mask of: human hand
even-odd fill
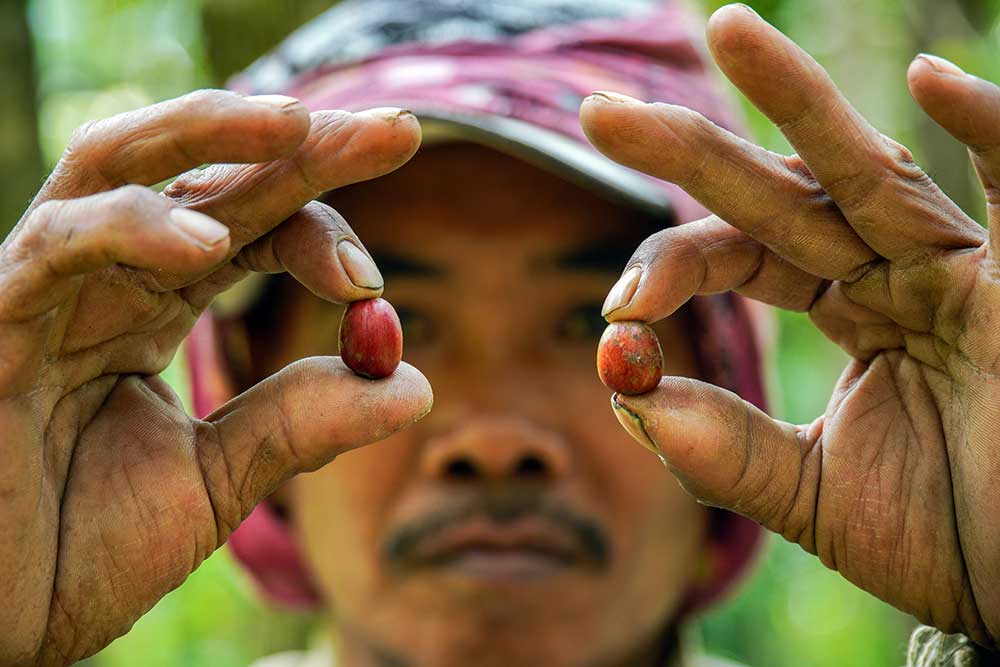
[[[413,115],[393,109],[310,113],[297,101],[282,97],[248,98],[222,91],[203,91],[83,127],[32,205],[0,249],[0,544],[0,629],[0,665],[62,665],[82,659],[109,644],[218,548],[258,501],[295,473],[317,469],[343,451],[377,440],[419,419],[431,407],[431,389],[421,374],[405,363],[388,379],[372,382],[356,377],[335,357],[299,361],[239,396],[202,421],[190,418],[171,389],[158,376],[211,299],[251,271],[287,271],[322,298],[343,303],[381,294],[381,276],[342,217],[312,199],[331,189],[383,174],[406,162],[419,145],[420,129]],[[161,195],[146,187],[182,173]]]
[[[618,418],[640,443],[650,438],[684,486],[703,502],[743,513],[814,554],[853,583],[946,632],[962,632],[986,647],[1000,643],[1000,444],[1000,161],[1000,89],[937,58],[919,57],[911,65],[907,79],[914,98],[933,119],[967,146],[987,193],[992,236],[960,210],[913,161],[907,150],[875,130],[850,106],[820,66],[799,47],[743,5],[721,8],[708,23],[708,43],[722,71],[785,135],[799,155],[780,156],[731,135],[690,109],[599,95],[587,99],[580,115],[591,142],[613,159],[679,185],[717,215],[658,233],[643,242],[627,266],[642,268],[635,295],[607,305],[607,319],[655,321],[672,313],[694,295],[732,290],[778,307],[808,312],[815,325],[853,357],[834,390],[825,413],[810,424],[794,425],[774,420],[733,394],[696,380],[667,377],[648,395],[614,397]]]

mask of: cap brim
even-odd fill
[[[616,163],[569,137],[523,121],[493,114],[414,109],[422,128],[424,146],[456,141],[466,141],[485,146],[520,159],[539,168],[562,177],[611,201],[636,208],[647,214],[660,218],[671,218],[676,214],[666,193],[637,172]]]

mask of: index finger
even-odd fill
[[[717,11],[710,19],[707,32],[709,48],[724,74],[782,131],[824,190],[832,197],[856,231],[876,252],[891,259],[928,245],[953,249],[981,244],[984,238],[981,228],[948,199],[915,163],[907,150],[879,133],[851,106],[822,67],[802,49],[745,5],[729,5]]]
[[[356,113],[341,111],[313,112],[309,136],[290,158],[259,165],[220,165],[181,176],[164,193],[176,202],[206,214],[230,228],[232,240],[229,259],[288,219],[310,202],[330,190],[383,175],[403,165],[417,150],[421,137],[419,122],[411,112],[395,108],[378,108]],[[158,284],[166,290],[186,285],[185,297],[192,303],[205,303],[243,277],[247,269],[228,263],[211,274],[195,277],[158,275]],[[333,254],[329,238],[320,240],[324,248]]]
[[[86,124],[76,131],[60,161],[32,205],[32,209],[47,200],[76,198],[114,189],[126,184],[153,185],[204,164],[213,163],[250,163],[267,162],[289,156],[305,139],[311,124],[306,106],[294,98],[276,95],[245,97],[225,90],[199,90],[178,98]]]

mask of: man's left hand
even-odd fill
[[[784,308],[808,312],[815,325],[853,357],[833,392],[825,413],[806,426],[778,422],[729,392],[695,380],[667,377],[650,394],[614,398],[619,418],[640,441],[649,438],[687,489],[704,502],[743,513],[815,554],[853,583],[946,632],[961,631],[985,647],[1000,644],[1000,199],[1000,89],[937,58],[921,56],[909,67],[909,87],[916,101],[939,124],[967,146],[986,191],[992,236],[951,201],[915,163],[907,150],[878,132],[850,106],[823,69],[799,47],[744,6],[730,5],[716,12],[708,26],[709,47],[725,75],[782,131],[799,155],[781,156],[735,137],[690,109],[599,94],[587,99],[581,111],[582,124],[595,145],[613,159],[679,185],[717,215],[663,231],[646,240],[627,265],[642,271],[636,288],[616,290],[621,302],[609,304],[607,319],[655,321],[672,313],[693,296],[730,290]]]

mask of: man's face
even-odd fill
[[[635,665],[663,631],[699,571],[707,514],[689,498],[652,454],[635,444],[618,426],[595,370],[596,346],[604,327],[599,309],[630,251],[651,230],[629,211],[514,159],[467,144],[424,149],[411,163],[390,176],[337,193],[330,200],[360,234],[386,277],[386,296],[397,308],[404,328],[404,358],[425,372],[435,391],[435,408],[424,420],[378,444],[346,454],[319,471],[296,478],[282,493],[307,559],[334,612],[345,660],[354,663],[440,665]],[[259,373],[269,373],[304,355],[336,354],[340,312],[287,280],[282,287],[279,333],[257,352]],[[697,375],[683,313],[656,325],[669,375]]]

